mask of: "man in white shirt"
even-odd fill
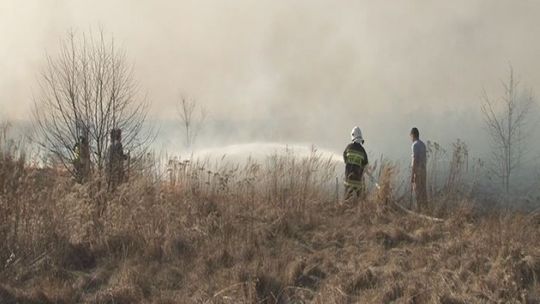
[[[427,161],[426,145],[420,139],[419,134],[419,130],[416,128],[412,128],[410,135],[412,142],[412,168],[411,181],[412,187],[415,193],[417,202],[417,206],[419,210],[425,209],[427,206],[427,187],[426,183],[427,171],[426,167]]]

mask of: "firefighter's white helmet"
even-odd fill
[[[361,129],[357,126],[356,126],[352,129],[351,134],[351,139],[352,141],[362,143],[363,141],[363,137]]]

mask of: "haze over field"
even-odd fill
[[[329,303],[540,303],[540,96],[540,0],[373,1],[271,0],[0,0],[0,289],[0,304],[105,303],[312,304]]]
[[[182,93],[204,104],[210,113],[207,127],[199,140],[203,147],[259,141],[315,144],[320,147],[339,152],[348,140],[351,127],[357,124],[363,128],[370,152],[398,158],[408,155],[408,132],[411,126],[417,125],[426,138],[446,143],[462,137],[478,155],[484,153],[488,144],[482,124],[479,103],[483,87],[492,97],[501,95],[501,80],[506,78],[510,62],[524,85],[536,92],[540,91],[540,70],[537,59],[540,50],[539,1],[456,1],[448,2],[406,1],[393,2],[357,1],[338,4],[333,1],[61,1],[5,1],[0,1],[0,35],[3,46],[0,50],[0,104],[3,116],[13,120],[28,120],[33,95],[38,93],[37,81],[47,53],[54,55],[61,39],[71,29],[79,33],[102,29],[126,50],[142,92],[151,104],[149,117],[162,127],[158,144],[174,151],[180,146],[181,134],[174,122],[175,104]]]

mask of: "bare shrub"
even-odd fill
[[[492,148],[491,173],[500,179],[504,190],[508,193],[510,191],[512,179],[521,162],[528,145],[527,138],[531,131],[528,125],[532,108],[535,101],[531,91],[525,90],[520,90],[519,81],[515,79],[513,68],[511,65],[510,68],[508,78],[502,85],[504,90],[503,96],[498,100],[491,99],[484,90],[483,102],[481,107],[488,133],[493,143]]]
[[[192,99],[182,96],[179,101],[177,110],[181,125],[183,129],[184,133],[184,144],[186,148],[191,148],[195,142],[199,133],[204,125],[207,117],[207,113],[205,108]]]
[[[116,48],[113,38],[106,39],[104,33],[80,35],[71,32],[61,43],[58,56],[47,56],[47,64],[42,73],[40,84],[41,89],[34,102],[34,126],[36,133],[36,141],[54,156],[72,175],[76,176],[74,161],[78,158],[76,144],[81,145],[81,138],[85,138],[89,151],[90,168],[101,174],[103,170],[110,138],[110,131],[117,128],[122,130],[124,148],[134,151],[144,148],[149,139],[142,132],[146,118],[146,103],[139,98],[137,86],[133,78],[132,69],[126,60],[124,52]]]

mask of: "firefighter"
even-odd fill
[[[78,183],[82,183],[87,181],[90,171],[90,157],[88,137],[86,136],[79,136],[78,141],[73,148],[74,156],[73,164],[75,173],[75,177]]]
[[[426,147],[423,141],[420,140],[420,136],[419,131],[415,126],[410,133],[410,137],[412,141],[412,146],[411,183],[412,190],[415,194],[417,203],[417,207],[418,211],[424,210],[427,206],[427,187],[426,183],[427,173],[427,156]]]
[[[108,150],[107,159],[107,181],[109,190],[115,190],[117,186],[123,182],[125,177],[124,168],[124,162],[127,158],[127,154],[124,154],[123,148],[121,140],[121,129],[112,129],[110,135],[111,143]]]
[[[355,126],[352,131],[351,136],[352,142],[347,146],[343,154],[345,165],[345,199],[346,201],[350,199],[354,196],[358,199],[363,199],[365,195],[365,185],[363,179],[364,170],[368,163],[368,159],[367,154],[363,146],[364,141],[360,127]]]

